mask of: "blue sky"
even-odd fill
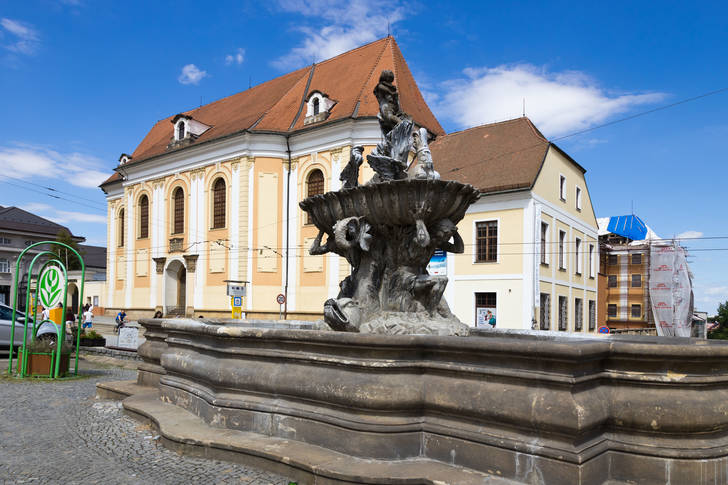
[[[0,2],[0,205],[18,205],[65,224],[94,244],[105,245],[105,206],[102,192],[95,187],[110,173],[122,152],[131,152],[156,120],[211,101],[386,35],[388,23],[427,101],[447,131],[519,116],[526,97],[526,113],[548,137],[555,138],[728,86],[728,34],[728,4],[724,2],[502,2],[402,2],[320,0],[264,2],[98,2],[86,0],[4,2]],[[728,300],[728,250],[728,236],[725,220],[727,165],[724,142],[728,135],[728,91],[556,142],[586,168],[590,192],[598,217],[636,212],[661,236],[727,237],[723,239],[685,239],[684,244],[690,248],[697,307],[714,313],[718,302]],[[55,188],[63,199],[51,198],[42,186]]]

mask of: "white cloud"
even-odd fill
[[[13,40],[10,43],[3,45],[4,48],[13,52],[20,54],[32,55],[36,52],[39,46],[39,36],[36,30],[28,24],[19,21],[6,18],[0,19],[0,27],[10,34]]]
[[[54,215],[47,216],[48,218],[58,223],[79,222],[92,223],[107,224],[106,216],[102,215],[73,211],[56,210]]]
[[[699,231],[690,230],[681,233],[676,236],[677,239],[692,239],[701,238],[703,237],[703,233]]]
[[[32,213],[34,212],[45,211],[51,210],[53,208],[47,204],[34,202],[30,202],[22,205],[19,207],[22,209]]]
[[[27,179],[50,178],[60,180],[79,187],[88,188],[95,188],[107,178],[110,174],[108,170],[104,170],[104,163],[99,159],[93,156],[76,152],[63,153],[43,147],[22,144],[12,147],[6,147],[0,146],[0,179]]]
[[[526,114],[546,135],[551,137],[589,128],[604,121],[613,115],[625,112],[639,105],[655,103],[666,96],[660,93],[614,95],[599,87],[595,80],[578,71],[550,72],[529,64],[477,68],[468,68],[463,71],[465,77],[448,81],[442,84],[443,92],[437,104],[438,111],[461,127],[468,127],[499,120],[514,118],[522,115],[524,97],[526,106]]]
[[[245,49],[240,48],[233,54],[228,54],[225,58],[226,65],[231,65],[233,64],[240,65],[243,63],[245,55]]]
[[[722,286],[718,287],[714,287],[708,288],[703,291],[706,295],[715,296],[719,296],[724,295],[728,296],[728,286]]]
[[[178,77],[178,81],[182,84],[189,85],[187,84],[192,84],[196,85],[199,84],[200,80],[208,76],[207,72],[199,69],[196,65],[192,64],[188,64],[182,68],[180,76]]]
[[[280,69],[291,69],[330,58],[381,37],[387,34],[387,25],[396,23],[404,18],[405,7],[402,2],[377,0],[354,0],[350,1],[338,0],[280,0],[279,5],[282,10],[314,19],[315,25],[305,25],[296,27],[304,36],[301,44],[273,62],[274,66]]]

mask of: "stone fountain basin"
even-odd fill
[[[310,197],[300,202],[300,207],[309,214],[316,227],[330,235],[335,223],[343,218],[364,216],[371,225],[409,225],[415,222],[414,213],[422,206],[429,210],[421,219],[428,225],[446,217],[456,224],[463,218],[467,208],[479,197],[479,191],[472,186],[453,181],[408,179],[384,182],[331,192]]]

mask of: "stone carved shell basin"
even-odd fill
[[[371,225],[410,225],[415,223],[415,215],[423,206],[425,210],[421,218],[427,225],[446,218],[457,224],[464,216],[466,210],[478,197],[479,193],[473,186],[453,181],[406,179],[371,184],[313,196],[301,201],[300,207],[309,214],[316,227],[331,235],[335,222],[348,217],[364,217]]]

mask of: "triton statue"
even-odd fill
[[[364,186],[358,183],[359,169],[363,161],[363,147],[357,145],[351,149],[350,160],[341,173],[342,190],[309,197],[300,203],[301,208],[309,214],[319,231],[310,249],[312,255],[333,253],[345,258],[352,268],[351,274],[341,281],[339,295],[324,302],[324,321],[319,324],[321,328],[340,331],[398,334],[412,334],[467,335],[469,327],[458,320],[451,312],[443,296],[448,280],[446,276],[430,275],[427,270],[428,263],[437,249],[453,253],[463,253],[464,244],[456,225],[464,216],[466,210],[478,197],[478,191],[471,186],[452,181],[441,181],[434,165],[428,145],[428,131],[423,127],[415,130],[413,119],[401,110],[393,73],[385,69],[374,91],[379,105],[379,121],[383,139],[366,159],[376,174]]]

